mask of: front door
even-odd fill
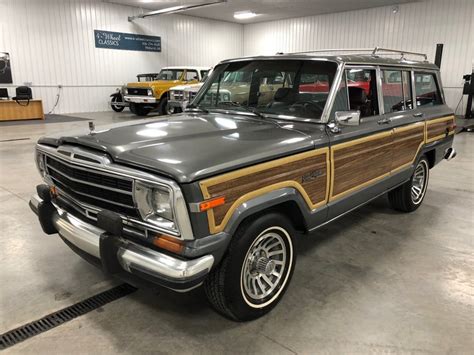
[[[329,197],[329,219],[333,218],[383,192],[385,188],[379,182],[390,175],[392,159],[392,125],[380,115],[381,109],[379,105],[380,100],[377,88],[378,72],[375,67],[347,67],[334,104],[332,115],[334,117],[336,111],[358,110],[361,114],[361,119],[359,125],[339,125],[340,132],[334,133],[329,131],[331,146],[331,187]]]

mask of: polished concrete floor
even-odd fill
[[[336,354],[369,353],[473,353],[474,344],[474,136],[470,132],[456,136],[455,146],[459,154],[452,162],[443,162],[432,171],[428,192],[422,207],[413,214],[400,214],[390,209],[385,198],[381,198],[301,240],[296,271],[289,289],[279,306],[264,318],[248,323],[234,323],[214,313],[207,305],[201,289],[188,294],[177,294],[167,291],[156,293],[140,290],[90,313],[8,349],[6,353],[272,353],[332,353]],[[118,283],[106,278],[100,271],[79,258],[56,236],[43,235],[35,216],[28,207],[28,198],[40,180],[33,161],[33,149],[36,139],[41,135],[87,127],[87,121],[0,127],[0,305],[0,334],[107,289]],[[132,119],[129,113],[80,114],[94,120],[97,127],[112,122],[120,122]]]

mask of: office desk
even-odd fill
[[[44,115],[43,108],[41,100],[30,100],[29,106],[22,106],[18,104],[13,100],[0,100],[0,121],[21,120],[41,119],[42,120],[44,119]],[[22,101],[21,104],[26,104],[26,101]]]

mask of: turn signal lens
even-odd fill
[[[218,197],[210,200],[205,201],[201,203],[200,202],[199,208],[200,212],[202,212],[210,209],[224,204],[225,202],[225,198],[223,195],[222,197]]]
[[[180,241],[175,238],[169,236],[163,235],[157,235],[153,241],[153,244],[158,247],[169,251],[175,253],[180,253],[184,250],[184,246],[181,241]]]
[[[57,190],[55,186],[51,186],[50,189],[50,193],[53,198],[57,197],[58,193],[57,194]]]

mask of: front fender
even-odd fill
[[[327,214],[327,207],[324,206],[313,211],[311,211],[300,193],[294,188],[289,187],[275,190],[259,196],[245,202],[236,209],[229,220],[224,230],[228,234],[233,235],[242,221],[246,218],[266,210],[283,206],[290,202],[297,208],[297,211],[290,211],[293,216],[296,212],[298,216],[305,232],[311,229],[316,225],[323,223]]]

